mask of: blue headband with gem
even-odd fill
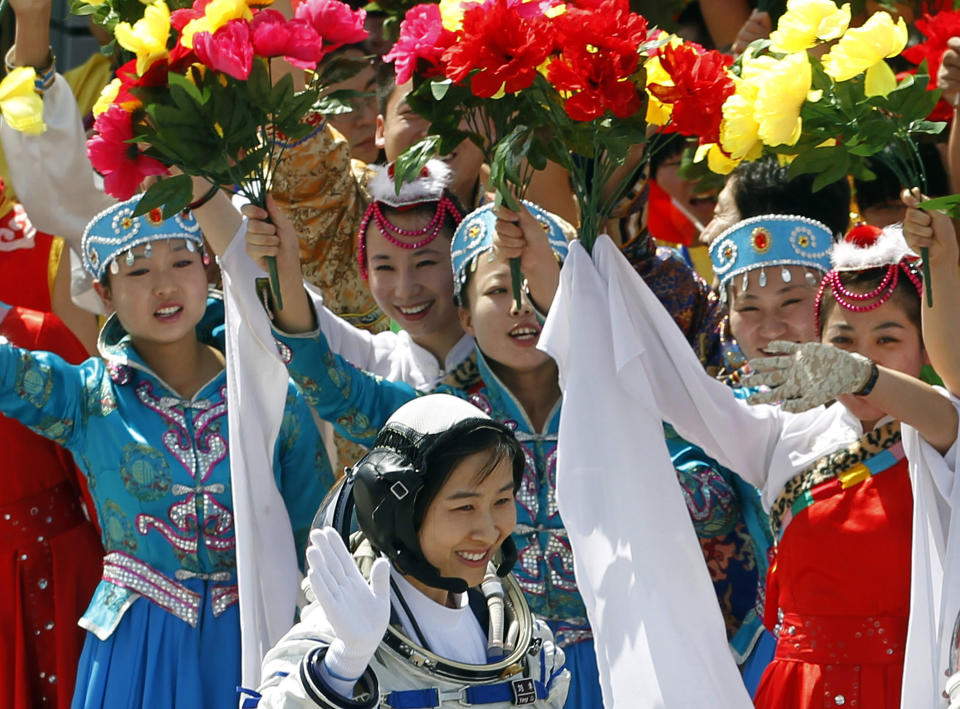
[[[471,272],[475,270],[478,256],[492,248],[497,219],[493,211],[494,204],[490,201],[464,217],[454,233],[451,244],[451,256],[454,279],[454,298],[459,296]],[[567,257],[568,247],[566,236],[560,224],[552,214],[529,201],[523,200],[524,205],[547,232],[549,241],[554,252],[561,260]]]
[[[710,245],[709,252],[713,265],[713,270],[719,281],[719,291],[722,298],[726,298],[727,286],[734,277],[744,273],[745,282],[749,277],[748,272],[757,269],[762,269],[757,278],[761,287],[766,285],[766,268],[774,269],[780,266],[780,278],[787,283],[792,276],[784,267],[791,266],[803,267],[817,272],[815,279],[810,273],[808,278],[814,286],[831,267],[830,254],[832,234],[826,226],[815,220],[800,216],[775,214],[752,217],[739,222],[721,233]]]
[[[82,257],[84,268],[96,282],[102,280],[107,268],[121,253],[129,252],[137,246],[159,240],[184,239],[189,250],[200,250],[203,246],[203,237],[198,223],[190,212],[181,212],[166,220],[162,219],[162,210],[157,208],[139,216],[132,215],[143,194],[138,194],[101,212],[89,222],[83,233],[81,243]],[[132,252],[130,258],[132,264]]]

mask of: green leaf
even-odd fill
[[[322,62],[317,81],[318,85],[316,88],[328,87],[353,77],[363,69],[371,65],[370,57],[357,58],[343,55],[336,55]]]
[[[825,170],[819,173],[816,177],[811,188],[814,193],[825,187],[839,180],[844,179],[848,171],[850,163],[849,155],[845,152],[839,152],[836,157]]]
[[[272,108],[274,107],[271,101],[273,97],[271,85],[266,62],[257,56],[253,61],[250,74],[246,82],[246,94],[249,101],[255,105]]]
[[[431,81],[430,86],[431,94],[435,100],[440,101],[444,98],[453,82],[449,78],[442,81]]]
[[[168,82],[171,88],[176,87],[184,92],[199,106],[203,106],[209,99],[209,91],[203,91],[183,75],[171,71],[168,75]]]
[[[960,194],[955,194],[922,201],[917,205],[924,210],[942,210],[954,217],[960,213]]]
[[[788,171],[788,177],[792,179],[802,174],[813,173],[817,173],[827,169],[836,159],[837,152],[843,152],[843,149],[836,146],[817,148],[799,153],[795,159],[791,162]]]
[[[437,146],[440,140],[440,136],[434,135],[428,135],[408,148],[396,158],[394,169],[394,178],[398,195],[402,184],[414,180],[428,161],[437,154]]]
[[[71,3],[69,12],[74,15],[83,16],[95,14],[97,11],[97,6],[91,5],[81,0],[73,0]]]
[[[180,175],[163,179],[150,186],[135,208],[134,215],[136,216],[144,214],[155,208],[163,206],[163,219],[168,219],[185,208],[191,201],[193,192],[192,179],[187,175]]]
[[[347,89],[336,90],[320,97],[313,106],[312,110],[325,115],[339,115],[352,112],[355,108],[354,101],[360,99],[371,97],[371,92]]]

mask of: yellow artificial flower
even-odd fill
[[[467,5],[476,4],[475,0],[440,0],[439,4],[439,8],[441,16],[442,26],[449,31],[455,32],[461,29],[465,10]]]
[[[757,90],[754,84],[737,79],[737,88],[735,93],[727,98],[722,107],[722,118],[719,129],[720,145],[734,160],[741,160],[761,147],[758,136],[759,127],[754,116],[754,106]]]
[[[663,103],[647,89],[648,102],[646,116],[647,123],[652,125],[663,126],[669,121],[672,114],[673,105]],[[654,56],[643,65],[646,72],[646,86],[653,84],[672,86],[673,82],[672,78],[662,65],[658,56]],[[671,44],[675,39],[679,42],[683,41],[678,38],[671,38]]]
[[[121,82],[119,78],[115,78],[103,88],[99,96],[92,109],[92,113],[95,118],[108,110],[110,106],[116,99],[119,93]]]
[[[800,110],[808,97],[815,101],[820,96],[811,92],[812,72],[807,52],[790,53],[781,60],[766,62],[766,70],[762,81],[758,82],[756,100],[754,106],[754,117],[758,125],[758,137],[767,146],[795,145],[800,136],[802,125]]]
[[[883,59],[900,54],[905,47],[908,37],[907,27],[902,17],[895,23],[889,14],[881,11],[873,14],[863,26],[849,30],[822,60],[825,73],[836,81],[846,81],[866,71],[865,88],[867,95],[885,95],[897,85],[892,71]]]
[[[714,143],[700,145],[695,153],[694,162],[700,162],[706,157],[709,169],[714,173],[726,175],[733,171],[741,161],[733,159],[725,154],[718,145]]]
[[[120,46],[136,54],[138,75],[143,76],[153,63],[168,56],[167,43],[171,27],[169,9],[163,0],[155,0],[145,9],[144,16],[132,26],[126,22],[118,23],[115,28],[115,37]]]
[[[847,30],[851,17],[850,6],[848,2],[838,9],[833,0],[788,0],[786,12],[778,21],[777,29],[770,34],[771,47],[773,51],[785,53],[803,51],[815,46],[820,41],[832,40],[840,36]]]
[[[41,97],[35,89],[36,73],[33,67],[18,67],[9,73],[0,83],[0,112],[7,124],[17,131],[33,135],[41,134],[47,129],[43,121],[43,105]]]
[[[228,22],[235,19],[252,20],[252,12],[245,0],[212,0],[205,7],[204,16],[190,21],[183,29],[180,39],[182,45],[189,49],[193,49],[193,36],[199,32],[208,32],[213,33]]]

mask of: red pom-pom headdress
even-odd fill
[[[817,294],[815,304],[816,327],[819,333],[821,326],[821,312],[823,297],[827,287],[831,290],[837,303],[846,310],[854,312],[866,312],[878,308],[889,300],[896,288],[901,273],[907,277],[917,290],[918,294],[922,294],[922,282],[915,262],[918,256],[909,249],[898,224],[881,229],[866,223],[852,227],[843,240],[834,244],[831,250],[831,260],[833,267],[824,277]],[[850,291],[842,283],[841,274],[845,272],[857,272],[886,267],[886,273],[877,287],[873,291],[862,293]]]

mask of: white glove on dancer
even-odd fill
[[[862,355],[831,346],[813,342],[800,344],[775,340],[768,345],[767,352],[783,353],[779,356],[757,358],[749,361],[752,372],[743,379],[744,386],[766,386],[770,389],[749,396],[748,401],[753,404],[781,402],[782,410],[795,413],[811,409],[834,400],[838,395],[852,393],[866,396],[876,382],[875,363]]]
[[[311,543],[306,552],[309,582],[335,636],[322,660],[326,670],[335,678],[347,680],[357,679],[364,673],[388,626],[390,614],[390,562],[384,558],[377,559],[372,565],[369,583],[362,575],[339,534],[331,527],[311,531],[310,537]]]

